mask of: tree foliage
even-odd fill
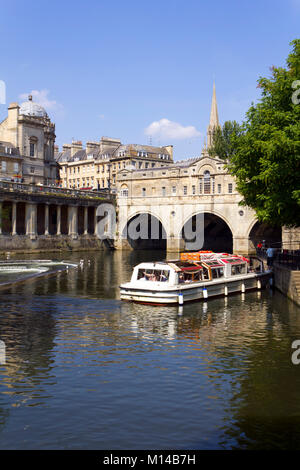
[[[258,104],[251,106],[246,115],[246,120],[240,128],[235,128],[232,124],[225,123],[223,129],[216,134],[212,151],[218,153],[220,157],[228,159],[228,169],[236,178],[238,190],[243,197],[243,203],[251,207],[255,210],[259,220],[272,225],[300,226],[300,38],[291,42],[292,50],[287,59],[287,68],[271,66],[271,78],[259,78],[258,85],[261,91],[261,98]]]
[[[213,146],[208,149],[209,154],[213,157],[217,156],[222,159],[227,160],[235,153],[235,147],[233,144],[233,136],[240,136],[242,132],[241,126],[235,121],[226,121],[222,128],[217,128],[214,133],[213,142]]]

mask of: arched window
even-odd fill
[[[210,173],[207,169],[204,173],[204,194],[210,194],[211,190],[211,178]]]
[[[126,185],[122,185],[120,193],[121,198],[122,197],[128,197],[128,187]]]

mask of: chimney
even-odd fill
[[[119,139],[115,139],[107,137],[101,137],[100,144],[100,151],[101,153],[113,151],[117,149],[121,144],[121,142]]]
[[[8,108],[8,116],[6,122],[7,122],[6,127],[6,138],[3,140],[6,140],[12,143],[15,147],[19,147],[19,139],[18,125],[19,111],[20,107],[19,107],[18,103],[15,102],[10,104]]]
[[[71,149],[71,144],[63,144],[62,149],[63,152],[65,152]]]
[[[82,141],[72,141],[71,148],[71,156],[72,158],[75,154],[76,153],[80,150],[82,150]]]
[[[90,141],[86,142],[86,153],[89,154],[93,153],[93,154],[98,152],[100,148],[100,144],[96,142],[95,142]]]
[[[173,145],[167,145],[169,146],[164,146],[164,150],[165,148],[166,150],[170,156],[170,160],[173,161]]]

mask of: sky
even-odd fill
[[[125,0],[65,0],[46,2],[34,0],[0,1],[0,81],[6,84],[6,104],[0,101],[0,121],[6,117],[8,104],[16,101],[20,103],[32,92],[34,101],[43,105],[56,126],[56,143],[60,146],[73,140],[99,141],[102,136],[118,138],[125,144],[174,145],[174,160],[200,156],[209,120],[213,84],[215,80],[220,123],[230,119],[242,122],[251,103],[260,99],[257,81],[260,76],[270,76],[270,66],[283,66],[291,49],[290,41],[300,37],[300,0],[217,0],[213,1],[195,0]]]

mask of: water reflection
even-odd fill
[[[185,305],[181,307],[154,307],[121,302],[119,298],[119,285],[130,278],[132,267],[143,259],[153,259],[153,253],[114,253],[61,254],[60,258],[84,263],[77,269],[59,273],[54,277],[35,279],[1,293],[0,337],[6,344],[7,362],[0,367],[0,440],[2,448],[202,448],[261,448],[300,447],[299,433],[297,429],[300,406],[297,399],[300,378],[298,370],[290,361],[292,340],[300,336],[300,310],[280,294],[269,290]],[[163,254],[154,253],[156,259],[163,259]]]

